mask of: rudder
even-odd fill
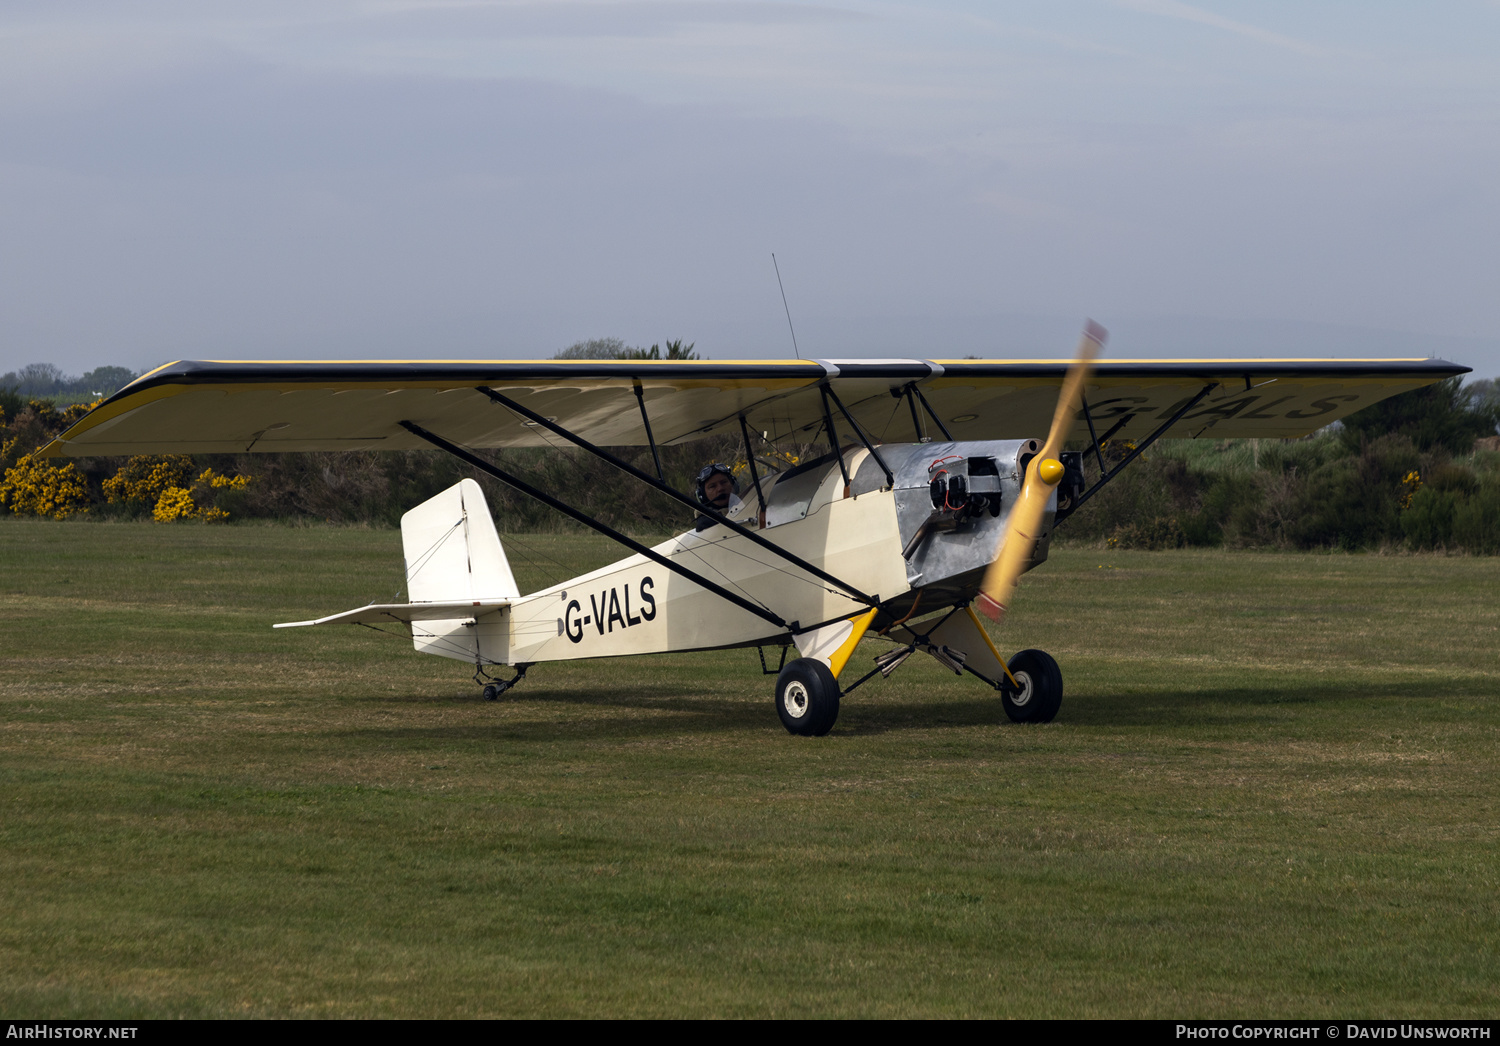
[[[401,523],[409,601],[418,602],[470,599],[513,599],[520,594],[481,488],[474,480],[466,478],[404,514]]]
[[[409,600],[413,605],[426,602],[512,600],[520,594],[500,541],[482,491],[473,479],[465,479],[402,515],[402,534]],[[509,663],[509,607],[454,618],[411,620],[414,649],[474,663]]]

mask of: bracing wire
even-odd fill
[[[414,631],[411,635],[404,635],[363,622],[354,622],[360,626],[391,637],[409,641],[415,638],[422,638],[430,641],[431,645],[441,647],[453,653],[463,654],[466,661],[473,653],[467,645],[456,643],[434,633],[423,633],[419,635]],[[490,665],[500,665],[505,663],[481,656],[480,661]]]
[[[767,605],[745,589],[743,585],[730,579],[724,572],[703,558],[698,551],[691,549],[679,549],[677,555],[692,555],[702,567],[718,575],[725,587],[736,590],[747,599],[768,611],[775,613]]]
[[[424,552],[417,559],[406,575],[408,584],[436,555],[439,550],[458,530],[464,524],[464,519],[460,517]]]
[[[508,532],[502,540],[507,545],[514,545],[524,550],[536,559],[545,560],[559,568],[563,573],[559,575],[555,575],[550,571],[540,567],[535,567],[553,584],[561,583],[571,577],[574,569],[520,540]],[[529,565],[536,566],[534,559]]]
[[[416,575],[431,559],[442,545],[454,534],[464,521],[461,517],[417,559],[416,566],[407,573],[404,579],[392,592],[387,601],[392,603],[396,602],[403,589],[409,586],[410,579]]]
[[[726,543],[720,542],[715,547],[722,551],[738,556],[790,579],[802,582],[830,594],[842,597],[847,594],[817,579],[805,576],[773,562],[768,562],[739,549],[728,547]],[[682,549],[678,554],[692,554],[706,567],[724,575],[710,564],[703,560],[701,555],[696,549]],[[726,583],[738,589],[748,598],[764,606],[766,606],[738,585],[726,580]]]
[[[881,443],[888,442],[888,434],[895,417],[899,411],[902,405],[902,400],[896,399],[890,415],[881,430]]]

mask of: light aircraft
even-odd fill
[[[1383,398],[1468,371],[1439,359],[1094,360],[1106,335],[1090,323],[1074,360],[834,359],[809,361],[399,361],[170,363],[128,385],[44,448],[43,455],[120,455],[438,448],[615,540],[631,552],[625,559],[550,588],[521,595],[480,487],[471,478],[412,509],[401,520],[408,598],[276,627],[403,622],[417,650],[471,663],[490,700],[520,681],[535,664],[646,653],[760,647],[765,674],[776,673],[775,709],[793,735],[826,735],[839,715],[840,699],[878,673],[887,676],[915,651],[997,690],[1012,721],[1048,722],[1059,712],[1063,676],[1046,652],[1027,649],[1005,660],[975,610],[1002,616],[1021,573],[1045,561],[1051,532],[1158,438],[1299,437]],[[707,525],[646,548],[566,499],[587,500],[586,491],[542,491],[479,453],[489,448],[574,445],[707,516]],[[658,447],[734,433],[742,440],[750,471],[741,501],[725,513],[664,482]],[[832,448],[792,468],[761,473],[756,448],[785,439]],[[876,635],[892,645],[861,678],[840,685],[860,639]],[[619,458],[606,447],[650,446],[655,476]],[[1100,445],[1127,437],[1135,445],[1122,461],[1109,466]],[[1088,451],[1063,453],[1066,439],[1088,437]],[[765,647],[780,649],[778,669],[765,669]],[[511,666],[510,680],[489,675],[488,668]]]

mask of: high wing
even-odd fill
[[[42,450],[44,456],[265,452],[424,448],[429,445],[400,424],[409,421],[473,449],[555,445],[556,438],[478,390],[489,387],[597,446],[647,445],[646,419],[657,444],[679,444],[719,433],[739,433],[740,419],[766,437],[810,440],[825,420],[825,387],[875,440],[912,442],[933,419],[916,407],[922,399],[954,440],[1023,438],[1047,431],[1069,360],[840,359],[807,361],[566,361],[178,362],[156,369],[115,394]],[[1085,393],[1085,407],[1099,434],[1145,435],[1192,403],[1164,437],[1297,437],[1377,401],[1469,370],[1440,359],[1270,359],[1190,360],[1114,360],[1097,365]],[[1073,435],[1087,434],[1084,411],[1079,412]]]

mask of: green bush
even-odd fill
[[[1296,515],[1286,523],[1289,543],[1302,548],[1336,548],[1350,551],[1375,547],[1405,539],[1400,520],[1404,476],[1421,467],[1421,458],[1409,437],[1389,435],[1364,443],[1358,456],[1335,459],[1314,470],[1303,483]]]
[[[1492,477],[1490,482],[1483,485],[1472,495],[1455,506],[1452,529],[1453,546],[1473,553],[1488,555],[1500,554],[1500,480]]]
[[[1182,524],[1187,544],[1213,546],[1224,544],[1228,540],[1242,544],[1242,534],[1251,529],[1263,497],[1253,475],[1238,473],[1221,473],[1201,477],[1202,486],[1199,511],[1185,516]]]
[[[1413,549],[1424,550],[1452,547],[1454,541],[1453,532],[1455,516],[1462,498],[1457,492],[1425,488],[1414,494],[1410,507],[1401,514],[1401,524],[1408,545]]]
[[[1117,527],[1106,542],[1109,548],[1155,551],[1183,547],[1187,542],[1184,530],[1176,518],[1158,517],[1148,521],[1132,522]]]
[[[1310,473],[1331,461],[1347,455],[1348,450],[1338,437],[1324,432],[1311,438],[1298,440],[1263,441],[1259,457],[1261,470],[1274,473]]]
[[[1500,418],[1500,407],[1477,384],[1464,388],[1458,376],[1375,403],[1342,421],[1342,437],[1351,451],[1357,450],[1365,443],[1390,435],[1408,437],[1419,451],[1444,450],[1453,455],[1470,453],[1477,438],[1495,434]]]
[[[1408,545],[1415,550],[1438,549],[1460,550],[1480,554],[1495,554],[1500,551],[1500,476],[1491,475],[1482,480],[1467,468],[1449,465],[1436,470],[1432,481],[1413,496],[1410,507],[1402,514],[1402,523]]]

